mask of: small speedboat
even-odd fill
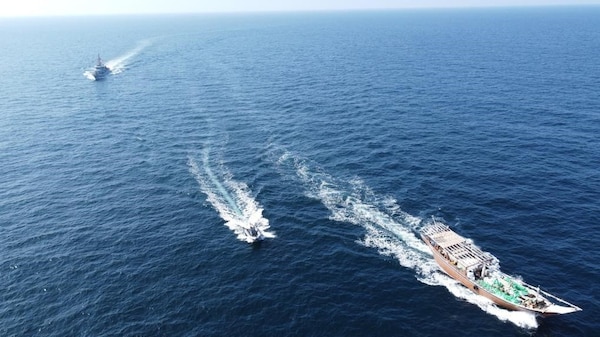
[[[560,298],[524,282],[518,278],[511,276],[500,271],[498,259],[489,253],[481,250],[469,240],[452,231],[448,226],[433,219],[433,222],[423,228],[420,233],[423,240],[431,250],[436,261],[442,270],[451,277],[458,281],[473,292],[489,299],[499,306],[509,310],[524,311],[533,313],[542,316],[564,314],[576,312],[582,309]]]
[[[260,229],[255,225],[249,225],[248,227],[244,227],[243,229],[244,233],[246,236],[246,240],[250,243],[258,241],[262,241],[265,238],[263,233],[261,229]]]
[[[99,55],[98,54],[97,62],[95,66],[93,73],[92,71],[92,76],[93,76],[95,80],[101,80],[105,78],[111,71],[110,70],[103,62]]]

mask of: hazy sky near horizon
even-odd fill
[[[366,9],[423,8],[448,7],[479,7],[502,6],[535,6],[558,5],[600,5],[600,0],[12,0],[5,1],[0,8],[0,17],[25,16],[89,15],[179,13],[228,12],[279,11],[355,10]]]

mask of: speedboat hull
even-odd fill
[[[263,232],[257,227],[253,226],[246,228],[243,229],[245,236],[245,240],[249,243],[259,242],[265,239]]]

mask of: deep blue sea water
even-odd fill
[[[597,6],[513,9],[194,15],[0,19],[0,336],[598,336],[600,329],[599,250],[600,174],[600,10]],[[499,259],[504,270],[582,307],[582,313],[541,319],[492,307],[440,273],[416,231],[434,215]],[[272,236],[257,246],[244,242],[238,225],[251,218],[260,220]],[[99,52],[114,73],[98,83],[85,77]]]

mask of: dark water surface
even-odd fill
[[[600,331],[599,288],[600,140],[600,11],[599,7],[541,9],[447,10],[380,12],[12,19],[0,19],[0,284],[0,336],[593,336]],[[582,307],[583,312],[545,319],[495,308],[442,275],[416,231],[433,216],[441,217],[454,229],[498,257],[504,270]],[[240,228],[247,220],[260,221],[272,237],[255,246],[244,243]],[[86,78],[98,51],[114,71],[105,81],[95,82]]]

